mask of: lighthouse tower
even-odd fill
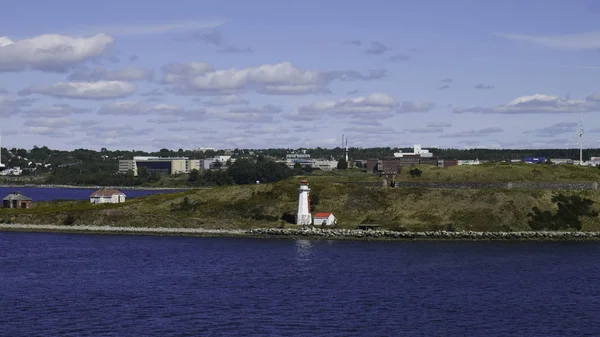
[[[309,186],[308,181],[302,180],[298,189],[299,196],[298,203],[298,209],[296,221],[297,225],[311,225],[312,221],[312,217],[310,211],[310,201],[309,194],[311,190]]]

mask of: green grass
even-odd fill
[[[361,223],[376,223],[387,229],[416,231],[425,230],[474,230],[478,231],[509,230],[528,230],[527,213],[535,206],[541,209],[552,209],[551,197],[554,191],[501,190],[392,189],[384,189],[353,184],[310,180],[313,199],[317,195],[321,202],[312,211],[331,211],[338,219],[340,228],[352,228]],[[295,215],[297,204],[297,194],[298,178],[271,184],[220,187],[206,190],[193,190],[171,194],[163,194],[131,199],[122,204],[93,205],[86,201],[76,202],[39,202],[32,209],[0,210],[0,221],[18,223],[61,224],[69,213],[76,217],[75,224],[156,227],[252,228],[261,227],[295,227],[279,219],[286,211]],[[181,203],[186,196],[193,206],[194,210],[171,212],[171,205]],[[576,193],[600,203],[600,192],[595,191],[579,192],[560,192],[566,194]],[[600,230],[600,222],[585,219],[584,230]]]
[[[408,172],[411,168],[404,168],[402,172],[396,176],[396,180],[401,181],[447,182],[517,182],[526,181],[549,182],[571,182],[600,181],[600,169],[595,167],[582,167],[574,165],[519,164],[505,163],[486,163],[486,164],[470,166],[466,165],[443,168],[439,168],[428,165],[419,165],[418,168],[423,171],[421,177],[411,177]]]
[[[308,179],[312,188],[311,197],[320,202],[311,210],[333,212],[342,228],[352,228],[361,223],[379,224],[384,228],[398,230],[468,230],[487,231],[528,230],[527,215],[533,206],[543,209],[554,209],[550,197],[557,192],[537,190],[462,190],[410,188],[382,189],[378,186],[371,187],[347,182],[368,181],[374,182],[381,181],[379,177],[356,170],[320,172],[314,176],[297,177],[271,184],[216,187],[209,189],[197,189],[171,194],[159,194],[138,198],[129,199],[123,204],[92,205],[87,200],[72,202],[67,201],[35,203],[33,209],[0,209],[0,222],[51,224],[62,224],[68,214],[73,214],[76,224],[151,227],[255,228],[260,227],[296,227],[280,219],[284,213],[295,215],[297,204],[297,191],[299,179]],[[488,165],[441,168],[422,166],[423,174],[420,178],[409,178],[406,168],[397,180],[426,181],[541,181],[554,182],[599,181],[600,169],[595,168],[571,166],[488,164]],[[563,192],[563,194],[577,194],[600,203],[600,191]],[[600,222],[596,219],[585,219],[583,230],[600,230]],[[179,205],[187,197],[191,206],[186,210],[172,211],[172,205]]]

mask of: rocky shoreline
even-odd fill
[[[12,224],[0,224],[0,231],[40,232],[95,234],[140,235],[220,237],[271,238],[345,240],[403,241],[421,241],[425,240],[436,241],[600,241],[600,232],[560,232],[538,231],[504,232],[487,232],[465,231],[454,232],[444,231],[412,232],[405,232],[381,230],[336,229],[315,227],[292,229],[267,228],[249,229],[228,229],[136,227],[94,226],[79,225],[75,226],[50,225]]]
[[[30,188],[53,188],[76,189],[107,189],[130,190],[165,190],[182,191],[186,190],[197,189],[198,188],[182,187],[155,187],[133,186],[98,186],[100,185],[92,186],[66,185],[42,184],[0,184],[0,188],[21,188],[25,187]]]

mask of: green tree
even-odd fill
[[[551,197],[551,201],[556,204],[558,209],[554,215],[551,211],[540,211],[537,207],[533,207],[531,212],[527,216],[531,218],[528,222],[529,226],[535,230],[564,230],[569,229],[582,230],[581,217],[597,217],[599,213],[592,208],[594,203],[592,199],[583,198],[577,195],[569,196],[558,194]]]
[[[188,181],[189,182],[194,184],[198,183],[200,179],[200,175],[198,170],[196,169],[192,169],[189,174]]]
[[[343,158],[342,158],[338,160],[337,169],[343,170],[348,169],[348,165],[347,161]]]

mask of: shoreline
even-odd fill
[[[294,229],[265,228],[249,229],[225,229],[146,227],[89,226],[81,225],[71,226],[57,225],[0,224],[0,232],[37,232],[73,234],[126,235],[153,236],[215,237],[269,239],[301,239],[326,240],[377,241],[501,241],[507,242],[519,241],[600,241],[600,232],[561,232],[539,231],[505,232],[481,232],[469,231],[455,232],[441,231],[419,232],[401,232],[384,230],[331,229],[314,227]]]
[[[196,189],[203,189],[200,187],[195,188],[191,187],[154,187],[132,186],[111,186],[89,185],[84,186],[76,185],[70,185],[48,184],[0,184],[0,188],[52,188],[75,189],[107,189],[130,190],[161,190],[184,191]]]

